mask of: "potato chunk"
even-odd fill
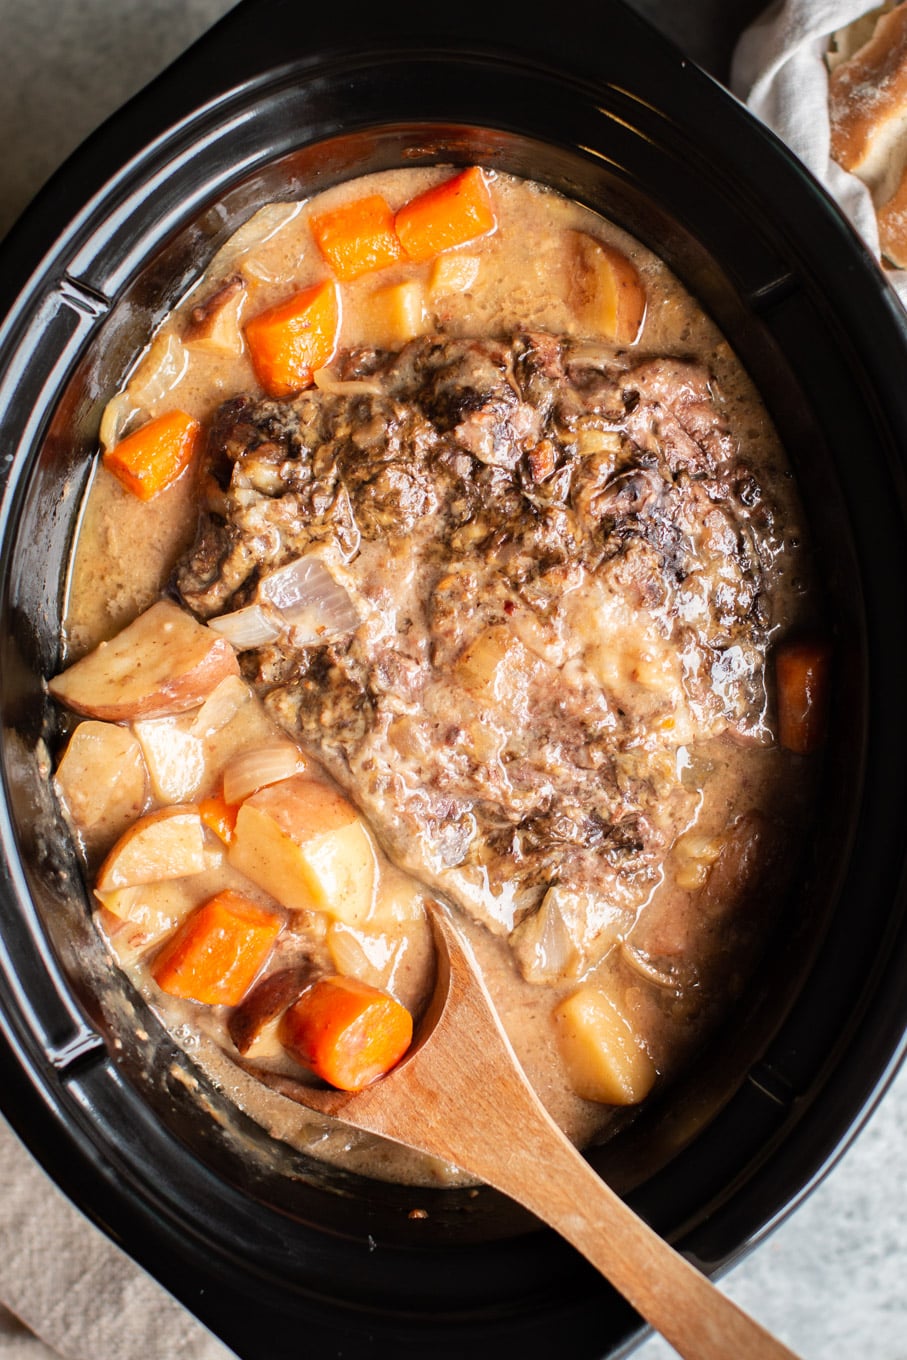
[[[161,803],[180,803],[193,801],[206,773],[202,744],[186,724],[186,717],[174,716],[135,721],[134,730],[142,748],[155,798]]]
[[[604,336],[621,345],[632,345],[638,340],[645,318],[647,302],[645,289],[636,268],[621,251],[582,232],[572,232],[574,248],[571,271],[574,307],[580,324],[586,333]]]
[[[102,891],[94,890],[97,900],[117,925],[128,923],[141,929],[143,948],[152,945],[174,930],[206,897],[205,887],[206,875],[192,875],[187,878],[165,879],[148,883]],[[115,934],[112,920],[107,922],[109,935]]]
[[[478,275],[481,261],[478,256],[456,254],[441,254],[434,262],[431,269],[429,283],[430,292],[434,295],[441,296],[465,292],[473,285]]]
[[[102,865],[96,880],[95,889],[99,893],[202,872],[211,866],[212,852],[207,849],[203,825],[197,807],[174,806],[160,810],[139,819],[116,843]]]
[[[271,972],[261,979],[231,1014],[227,1022],[228,1033],[237,1050],[244,1056],[277,1057],[283,1051],[277,1032],[277,1024],[286,1010],[297,1001],[316,976],[316,966],[308,959],[299,963]]]
[[[425,295],[423,283],[415,278],[376,289],[370,299],[367,321],[368,333],[375,343],[388,348],[400,347],[425,330]]]
[[[228,642],[173,603],[160,600],[111,640],[103,643],[49,682],[49,689],[56,698],[76,712],[115,722],[180,712],[199,705],[227,675],[238,674],[237,656]]]
[[[326,785],[301,774],[263,788],[242,803],[229,853],[230,863],[287,908],[298,910],[318,910],[351,925],[369,918],[374,900],[377,863],[373,845],[352,803]]]
[[[626,1017],[608,994],[596,988],[582,987],[559,1004],[554,1013],[560,1051],[571,1084],[578,1095],[589,1100],[612,1105],[632,1105],[647,1097],[656,1079],[656,1069]]]
[[[115,724],[88,719],[77,726],[70,739],[55,775],[56,790],[89,854],[106,851],[144,810],[148,796],[148,776],[140,745],[130,730]]]
[[[200,707],[180,714],[137,720],[131,726],[142,747],[154,796],[161,804],[193,802],[218,787],[226,766],[236,758],[239,752],[250,751],[249,760],[254,763],[254,750],[268,748],[275,740],[275,727],[247,685],[237,675],[230,675],[216,687]]]

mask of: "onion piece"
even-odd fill
[[[343,380],[335,377],[333,372],[329,367],[316,370],[313,375],[314,384],[317,388],[330,394],[345,395],[380,395],[382,391],[381,385],[377,380],[369,379],[361,379]]]
[[[208,625],[211,629],[225,637],[238,651],[264,646],[277,640],[281,631],[276,622],[270,618],[264,609],[258,604],[253,604],[209,620]]]
[[[287,636],[291,645],[301,647],[322,643],[355,630],[362,621],[362,614],[345,587],[336,577],[318,553],[310,552],[263,577],[258,586],[258,598],[256,602],[208,621],[209,627],[226,638],[239,651],[261,647],[275,642],[282,636]]]
[[[394,969],[395,961],[401,949],[405,950],[406,936],[398,939],[383,933],[376,934],[356,929],[342,922],[332,922],[327,931],[327,943],[334,966],[340,974],[356,978],[373,986],[387,988]]]
[[[239,751],[227,761],[223,771],[223,792],[225,801],[230,804],[239,804],[259,789],[282,781],[305,771],[306,761],[296,745],[288,739],[276,738],[272,741]]]
[[[269,242],[298,216],[302,209],[302,201],[270,203],[259,209],[230,235],[214,256],[198,284],[182,299],[181,308],[191,309],[195,294],[206,288],[215,287],[237,270],[266,282],[273,281],[274,271],[263,268],[259,271],[255,266],[254,252]]]
[[[278,202],[266,205],[258,210],[228,238],[209,266],[208,277],[220,277],[239,267],[244,274],[264,282],[272,282],[275,276],[274,269],[255,259],[255,252],[269,242],[298,216],[303,206],[300,201],[292,202]]]
[[[662,968],[646,954],[624,940],[621,944],[621,954],[627,965],[648,982],[677,994],[681,992],[685,985],[695,985],[695,981],[687,969],[688,976],[684,978],[677,966],[666,959]]]
[[[616,346],[610,342],[592,341],[575,343],[569,348],[565,357],[567,366],[574,364],[599,368],[605,368],[614,364]]]
[[[263,578],[259,586],[259,597],[278,611],[285,626],[291,630],[293,644],[299,646],[326,641],[333,637],[356,630],[361,621],[361,615],[345,587],[337,580],[319,555],[308,553]]]
[[[152,342],[130,379],[126,390],[131,400],[152,416],[160,415],[166,404],[172,405],[171,393],[185,375],[189,362],[189,354],[177,335],[160,333]]]
[[[119,443],[131,425],[142,412],[142,408],[134,401],[128,390],[123,390],[109,400],[102,415],[99,430],[99,440],[103,450],[108,451]]]
[[[577,975],[579,964],[578,952],[566,922],[559,887],[553,886],[548,889],[538,910],[519,925],[510,937],[513,950],[526,981],[538,984],[549,983]]]
[[[225,727],[252,698],[252,690],[238,675],[230,675],[223,680],[207,697],[194,716],[191,730],[194,736],[202,740],[211,737]]]

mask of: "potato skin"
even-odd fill
[[[303,773],[262,788],[241,804],[235,830],[228,854],[231,865],[289,909],[323,911],[350,924],[364,923],[373,909],[377,868],[374,846],[354,806],[343,795]]]
[[[315,971],[313,964],[307,962],[280,969],[265,976],[232,1012],[227,1023],[228,1034],[240,1054],[245,1055],[257,1040],[264,1028],[296,1002],[314,979]]]
[[[159,601],[110,641],[104,642],[49,682],[50,693],[76,713],[112,722],[173,714],[198,706],[224,678],[240,672],[235,651],[230,644],[171,601]]]

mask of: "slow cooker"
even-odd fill
[[[721,1272],[798,1202],[852,1137],[903,1057],[905,1018],[905,803],[899,792],[907,751],[907,658],[896,569],[907,520],[907,323],[880,269],[822,189],[766,129],[619,0],[580,5],[539,26],[520,7],[463,0],[449,16],[406,1],[346,18],[281,0],[245,0],[80,148],[33,203],[0,249],[0,639],[3,801],[0,810],[0,1109],[71,1199],[242,1357],[475,1355],[605,1357],[627,1352],[643,1334],[640,1319],[570,1248],[499,1195],[375,1183],[315,1162],[267,1137],[199,1073],[107,960],[48,780],[58,732],[43,681],[60,665],[59,630],[68,556],[97,441],[99,414],[155,326],[233,230],[264,201],[305,196],[348,176],[402,164],[478,162],[547,183],[610,217],[662,256],[717,321],[757,382],[800,479],[827,593],[837,659],[833,714],[814,835],[802,846],[782,932],[728,1025],[669,1092],[591,1160],[655,1227],[708,1273]]]

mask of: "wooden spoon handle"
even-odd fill
[[[468,1052],[469,1036],[464,1034],[466,1051],[441,1071],[434,1053],[430,1082],[411,1081],[395,1089],[393,1103],[385,1100],[388,1088],[371,1087],[364,1105],[380,1099],[380,1118],[372,1127],[412,1145],[414,1128],[422,1126],[424,1147],[466,1169],[529,1209],[581,1252],[685,1360],[797,1360],[796,1356],[721,1292],[710,1280],[659,1236],[603,1181],[548,1115],[518,1067],[504,1072],[493,1056],[495,1037],[486,1030],[480,1034],[485,1053]],[[496,1080],[477,1085],[473,1074],[490,1057]]]
[[[793,1353],[745,1313],[632,1211],[590,1166],[549,1115],[522,1072],[471,957],[445,916],[434,918],[453,964],[446,1004],[423,1054],[415,1060],[404,1089],[391,1090],[391,1083],[372,1089],[382,1104],[382,1130],[407,1142],[417,1126],[426,1138],[424,1146],[460,1165],[525,1206],[577,1248],[686,1360],[797,1360]]]
[[[502,1174],[499,1166],[494,1173],[498,1187],[525,1205],[575,1246],[667,1340],[682,1357],[699,1360],[796,1360],[792,1352],[731,1301],[701,1272],[663,1240],[620,1199],[568,1143],[537,1124],[525,1134],[533,1149],[532,1166]],[[513,1179],[509,1189],[503,1181]]]
[[[549,1116],[520,1067],[471,956],[445,914],[433,918],[443,948],[439,955],[439,986],[425,1026],[425,1036],[394,1074],[356,1094],[338,1091],[295,1093],[302,1103],[455,1164],[524,1205],[578,1249],[686,1360],[797,1360],[793,1354],[740,1309],[641,1220],[595,1172]]]

